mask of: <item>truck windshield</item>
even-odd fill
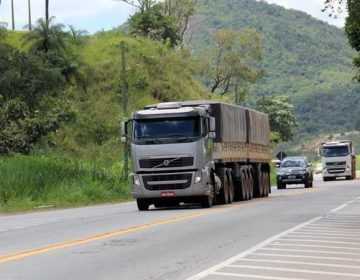
[[[349,155],[349,147],[347,146],[338,146],[334,147],[326,147],[322,148],[322,156],[327,157],[334,157],[345,156]]]
[[[188,141],[201,135],[201,128],[200,117],[181,117],[177,118],[144,119],[140,119],[134,120],[133,133],[134,141],[151,141],[155,144],[159,142],[162,143],[164,139],[177,142],[184,141]]]

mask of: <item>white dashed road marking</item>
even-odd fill
[[[255,279],[301,280],[340,279],[345,280],[360,279],[360,214],[360,196],[330,211],[322,217],[318,217],[275,236],[231,258],[192,277],[187,280],[206,279]]]

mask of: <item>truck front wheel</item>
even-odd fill
[[[212,206],[212,202],[213,200],[212,195],[207,195],[209,196],[202,196],[200,199],[200,204],[202,208],[210,208]]]
[[[149,208],[150,203],[149,202],[147,199],[142,199],[138,198],[137,201],[138,210],[141,211],[147,211]]]

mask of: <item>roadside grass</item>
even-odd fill
[[[270,174],[271,186],[275,186],[276,184],[276,168],[274,164],[270,164]]]
[[[43,207],[69,207],[93,204],[97,203],[125,201],[131,198],[129,182],[124,181],[121,177],[122,166],[118,163],[109,168],[105,168],[73,160],[69,160],[39,156],[27,156],[15,155],[13,156],[0,158],[0,212],[13,212],[30,210]]]
[[[356,155],[356,170],[360,170],[360,155]]]

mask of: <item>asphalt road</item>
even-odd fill
[[[216,206],[210,209],[201,209],[197,207],[186,207],[179,209],[152,209],[147,212],[138,212],[134,202],[63,210],[0,216],[0,279],[87,279],[288,279],[360,279],[360,180],[328,182],[324,183],[317,178],[312,189],[305,189],[301,186],[291,186],[287,189],[278,191],[274,187],[270,197],[223,206]]]

